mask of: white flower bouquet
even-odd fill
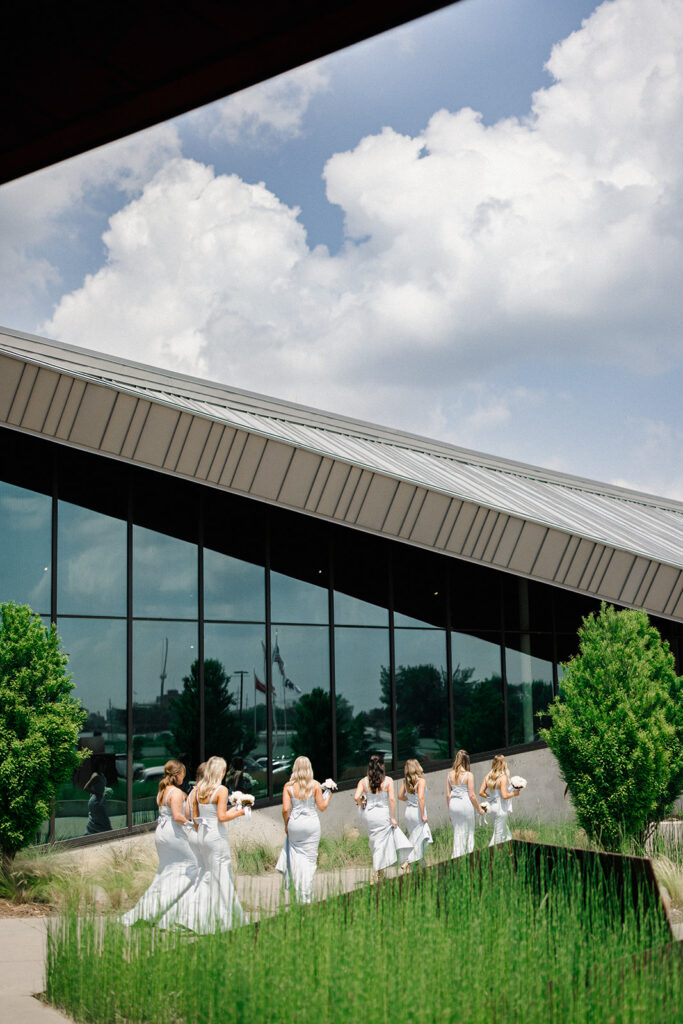
[[[229,796],[229,802],[234,806],[252,808],[255,802],[255,798],[252,794],[244,793],[240,791],[233,791]]]
[[[479,801],[479,804],[481,808],[485,813],[485,814],[489,812],[490,806],[488,801]]]
[[[338,786],[334,780],[330,778],[326,778],[324,782],[321,785],[321,789],[329,791],[334,791],[338,790]]]
[[[510,778],[510,782],[511,786],[515,789],[521,790],[525,788],[527,784],[527,780],[520,776],[514,776]]]

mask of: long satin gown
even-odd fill
[[[247,922],[247,917],[240,904],[236,890],[226,823],[218,821],[216,800],[219,789],[215,789],[208,803],[199,803],[199,813],[196,845],[199,870],[195,883],[159,920],[159,928],[185,928],[198,934],[207,934],[219,931],[225,931]]]
[[[317,858],[321,832],[321,826],[316,804],[315,795],[303,801],[295,796],[290,786],[291,807],[285,844],[276,864],[276,869],[283,874],[286,889],[293,887],[296,899],[305,903],[311,903],[313,892],[313,880],[317,865]]]
[[[425,846],[434,843],[429,823],[422,821],[417,793],[410,793],[406,791],[407,805],[405,812],[405,821],[412,850],[407,859],[407,863],[420,863],[425,859]]]
[[[159,807],[159,815],[155,836],[155,842],[159,860],[159,866],[151,884],[135,906],[120,918],[121,922],[126,925],[131,925],[139,921],[154,921],[162,915],[188,891],[193,887],[198,873],[198,863],[183,826],[174,820],[169,806],[165,803]],[[169,794],[167,789],[165,796],[165,802]]]
[[[492,817],[493,825],[493,833],[489,845],[489,847],[512,840],[512,836],[508,822],[508,817],[512,810],[512,799],[502,799],[499,783],[497,784],[489,799],[489,813]]]
[[[455,787],[449,778],[448,812],[453,828],[453,849],[451,853],[451,861],[456,857],[462,857],[467,853],[471,853],[474,848],[474,806],[471,801],[467,783],[460,783]]]
[[[396,863],[397,859],[401,863],[405,862],[413,851],[413,846],[400,828],[392,828],[386,780],[380,792],[372,794],[367,777],[365,782],[366,807],[362,814],[362,818],[367,830],[374,871],[382,870]]]

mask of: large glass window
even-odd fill
[[[506,635],[506,664],[509,742],[511,746],[535,741],[539,739],[538,731],[542,724],[537,713],[546,709],[553,696],[552,636],[536,636],[523,633],[519,635]]]
[[[391,729],[389,637],[388,629],[377,628],[337,627],[335,631],[335,665],[337,744],[337,771],[340,779],[357,779],[365,774],[370,752],[383,751],[388,769],[392,766],[393,755]]]
[[[51,519],[52,499],[48,496],[0,481],[0,598],[0,602],[12,602],[30,605],[33,610],[42,614],[50,615],[51,561]]]
[[[388,626],[388,611],[386,607],[382,607],[342,593],[335,591],[334,596],[334,619],[336,625]]]
[[[152,820],[157,812],[155,797],[165,761],[176,757],[186,764],[188,775],[192,779],[199,759],[199,706],[197,634],[196,622],[144,621],[133,624],[133,819],[135,824]]]
[[[134,583],[133,612],[136,617],[183,618],[193,619],[197,617],[197,548],[194,544],[135,525],[133,532],[133,579]]]
[[[204,561],[204,615],[206,620],[229,620],[265,622],[265,572],[263,567],[205,548],[203,553]]]
[[[270,572],[271,602],[271,616],[273,622],[308,623],[327,623],[329,618],[328,593],[324,570],[320,568],[321,586],[290,577],[274,571]]]
[[[333,769],[331,756],[332,738],[329,687],[329,632],[326,626],[274,626],[271,642],[273,697],[273,723],[274,789],[279,792],[289,777],[292,759],[302,754],[310,758],[316,778],[320,780],[331,774]]]
[[[447,672],[446,665],[446,631],[437,629],[396,626],[396,622],[413,621],[397,615],[395,619],[394,643],[395,647],[397,723],[397,755],[399,762],[411,757],[417,757],[423,764],[430,760],[437,760],[449,757]]]
[[[58,504],[58,614],[103,615],[126,615],[126,522],[60,500]]]
[[[77,741],[80,749],[89,749],[90,755],[76,771],[71,781],[60,788],[55,810],[55,839],[63,839],[126,827],[126,683],[125,679],[126,633],[125,620],[67,618],[57,621],[63,650],[68,656],[68,671],[72,673],[75,686],[74,693],[88,712]]]
[[[241,768],[246,772],[238,787],[259,796],[267,796],[267,735],[264,648],[265,633],[263,626],[244,624],[207,624],[205,628],[204,651],[205,655],[204,668],[206,713],[205,740],[207,757],[215,754],[224,757],[229,767],[240,770],[239,762],[233,760],[241,757],[243,761]]]
[[[502,749],[505,744],[505,734],[501,666],[501,650],[497,634],[488,638],[453,631],[451,639],[452,647],[454,719],[454,740],[455,750],[466,749],[471,755],[479,752]]]

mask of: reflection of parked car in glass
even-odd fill
[[[125,754],[123,755],[116,755],[115,759],[116,773],[120,779],[126,779],[127,775],[127,758]],[[140,774],[145,768],[144,763],[135,761],[133,763],[133,780],[139,779]]]
[[[154,782],[158,783],[165,774],[165,770],[164,765],[155,765],[157,766],[143,767],[136,776],[134,772],[134,782]]]

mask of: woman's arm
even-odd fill
[[[403,801],[407,801],[407,791],[406,786],[403,780],[399,788],[398,796],[398,800]]]
[[[487,776],[485,776],[479,791],[479,796],[485,799],[488,795],[487,786]]]
[[[520,791],[516,789],[508,790],[508,780],[506,776],[502,774],[500,784],[500,790],[502,798],[507,800],[520,795]]]
[[[235,806],[228,809],[228,791],[225,786],[221,786],[218,791],[217,808],[217,819],[221,822],[227,822],[245,814],[245,809],[241,807]]]
[[[324,812],[328,808],[331,796],[329,789],[327,792],[327,798],[324,796],[321,784],[316,781],[315,786],[316,786],[315,793],[316,806],[320,812]]]
[[[418,780],[417,787],[418,804],[421,816],[423,822],[427,822],[427,817],[425,807],[426,780],[422,778]]]
[[[285,833],[287,833],[289,817],[291,812],[291,796],[289,786],[285,785],[282,796],[282,813],[285,829]]]
[[[392,827],[397,827],[396,808],[396,803],[393,779],[389,778],[387,788],[391,821]]]
[[[451,781],[450,783],[451,776],[451,772],[447,772],[445,787],[446,791],[446,801],[448,807],[450,800],[450,795]]]
[[[471,802],[480,815],[484,815],[484,812],[480,806],[474,791],[474,782],[473,775],[470,771],[467,775],[468,796],[469,796]]]
[[[173,819],[179,823],[184,824],[189,820],[184,813],[183,808],[185,800],[185,794],[176,787],[172,787],[168,803],[172,813]]]
[[[363,777],[359,782],[357,786],[356,790],[354,794],[354,799],[356,804],[360,804],[364,789],[364,784],[365,780]]]

